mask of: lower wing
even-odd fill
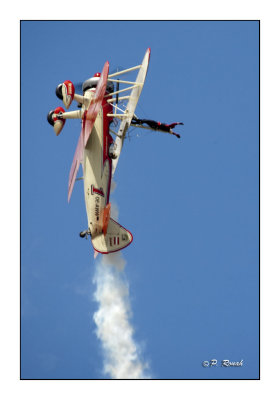
[[[83,128],[79,137],[77,146],[75,152],[72,164],[69,175],[68,188],[68,203],[70,200],[71,196],[79,167],[83,159],[84,143],[83,132]]]

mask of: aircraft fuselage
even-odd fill
[[[109,147],[112,142],[112,139],[109,133],[109,126],[111,119],[106,115],[111,112],[111,106],[104,99],[102,106],[98,114],[92,129],[91,133],[84,151],[83,169],[84,183],[84,192],[88,224],[92,237],[94,237],[102,232],[102,212],[109,202],[112,170],[112,161],[109,155]]]

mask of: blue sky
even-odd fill
[[[92,319],[97,304],[92,301],[94,264],[91,244],[79,238],[78,233],[87,227],[82,183],[77,181],[69,206],[67,202],[68,176],[80,128],[78,121],[67,121],[62,134],[57,138],[46,120],[46,113],[60,104],[54,93],[57,84],[67,79],[77,82],[86,79],[102,68],[105,61],[109,60],[111,70],[120,67],[126,68],[140,63],[147,47],[151,47],[150,67],[137,111],[138,116],[166,122],[183,121],[185,125],[176,129],[182,139],[159,133],[143,134],[126,141],[115,176],[117,187],[112,196],[119,208],[119,221],[133,233],[134,241],[123,253],[127,263],[125,274],[130,286],[130,296],[136,340],[143,347],[143,358],[149,361],[153,376],[160,379],[213,378],[258,378],[258,354],[259,178],[258,22],[22,22],[21,31],[21,366],[22,378],[104,378],[102,371],[102,353]],[[214,358],[218,360],[245,361],[240,368],[202,368],[202,362]]]

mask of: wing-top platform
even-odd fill
[[[116,135],[116,138],[114,144],[114,150],[115,158],[112,162],[112,175],[114,175],[119,158],[127,131],[130,126],[144,84],[148,68],[150,56],[150,48],[148,48],[143,59],[142,64],[132,68],[117,72],[108,76],[108,81],[116,82],[118,86],[120,84],[131,85],[129,86],[110,94],[111,96],[115,95],[113,99],[108,100],[113,106],[115,110],[115,114],[108,114],[108,115],[121,120],[117,133],[110,129],[110,132]],[[119,76],[138,69],[139,70],[135,81],[126,81],[115,78]],[[124,110],[118,104],[119,101],[128,101]],[[128,95],[119,97],[119,95],[126,91],[131,93]]]

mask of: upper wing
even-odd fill
[[[123,84],[131,84],[133,85],[120,90],[110,94],[110,96],[116,95],[116,97],[108,100],[114,107],[116,111],[115,114],[110,115],[121,120],[121,122],[117,133],[110,130],[117,135],[114,145],[114,151],[117,157],[112,161],[112,174],[114,174],[119,158],[122,148],[124,139],[127,131],[131,123],[131,119],[133,118],[134,114],[145,80],[149,63],[150,55],[150,48],[148,48],[146,52],[143,60],[141,65],[122,71],[109,75],[108,81],[117,82]],[[137,69],[139,70],[136,78],[134,82],[125,81],[113,79],[115,77]],[[126,108],[123,110],[113,103],[119,100],[127,100]],[[130,95],[122,97],[118,97],[119,93],[125,92],[126,91],[130,91]]]
[[[94,97],[90,104],[85,116],[84,142],[84,148],[86,145],[89,137],[91,133],[92,129],[93,126],[98,113],[100,110],[102,103],[103,98],[105,94],[108,76],[109,70],[109,64],[108,60],[105,64],[95,92],[94,93]]]

